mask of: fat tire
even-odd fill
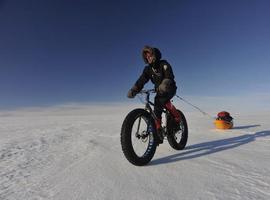
[[[156,150],[157,145],[156,141],[157,141],[156,135],[155,124],[153,119],[149,112],[143,109],[135,109],[128,114],[123,122],[121,130],[121,142],[122,150],[127,160],[131,163],[137,166],[141,166],[145,165],[150,162],[154,155]],[[134,123],[138,117],[144,117],[149,120],[152,126],[153,134],[154,139],[153,142],[146,153],[141,157],[137,156],[137,155],[134,150],[132,144],[132,138],[131,140],[132,134],[132,128]]]
[[[167,121],[168,119],[168,137],[167,135],[168,142],[173,149],[178,150],[183,150],[185,147],[187,143],[188,137],[188,127],[186,119],[183,113],[179,110],[177,110],[179,113],[181,117],[182,122],[184,127],[184,132],[182,133],[182,137],[179,143],[176,140],[174,136],[175,135],[173,129],[173,124],[176,123],[172,120],[174,120],[169,114]]]

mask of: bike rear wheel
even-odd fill
[[[172,148],[178,150],[183,150],[185,147],[187,143],[188,137],[188,127],[186,119],[183,113],[179,110],[177,110],[179,113],[181,117],[181,120],[179,124],[177,126],[173,117],[169,114],[168,113],[167,122],[168,133],[167,138],[169,143]]]
[[[125,119],[122,125],[121,134],[121,142],[122,150],[125,156],[129,162],[135,165],[140,166],[145,165],[150,162],[154,155],[156,150],[156,141],[155,126],[154,121],[150,113],[143,109],[135,109],[128,114]]]

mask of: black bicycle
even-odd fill
[[[157,147],[160,143],[160,139],[166,137],[171,147],[177,150],[181,150],[185,148],[188,138],[188,128],[186,119],[183,113],[179,110],[176,110],[180,113],[181,119],[180,123],[176,123],[173,116],[164,107],[163,111],[165,114],[166,121],[162,127],[161,135],[158,135],[156,129],[155,125],[155,121],[156,117],[151,106],[155,106],[150,100],[150,94],[155,92],[154,88],[150,90],[143,90],[138,94],[145,95],[145,109],[138,108],[133,110],[128,114],[123,122],[121,130],[121,142],[122,150],[125,156],[129,162],[135,165],[140,166],[145,165],[150,162],[154,155]]]

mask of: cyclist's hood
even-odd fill
[[[162,55],[159,49],[154,47],[146,46],[145,46],[142,51],[142,56],[145,63],[148,64],[147,60],[145,56],[145,53],[148,52],[152,54],[154,58],[153,61],[154,63],[160,60],[162,56]]]

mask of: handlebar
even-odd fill
[[[138,93],[141,94],[148,94],[149,95],[151,93],[156,93],[156,90],[154,89],[150,89],[146,90],[142,90]]]

